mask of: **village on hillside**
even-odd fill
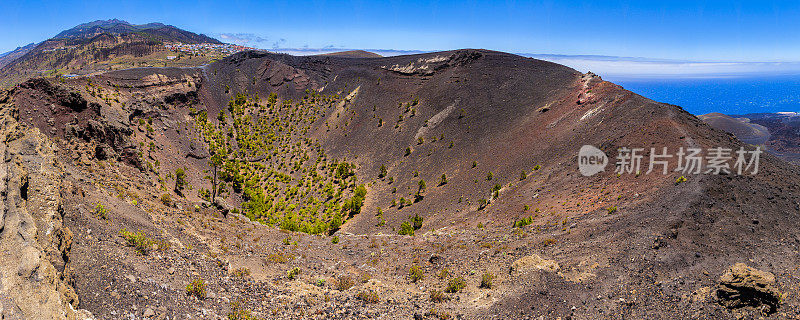
[[[195,55],[218,54],[222,54],[227,55],[249,50],[255,50],[255,48],[248,47],[232,44],[215,44],[211,43],[189,44],[178,42],[165,42],[164,45],[167,50],[178,53],[185,53]]]

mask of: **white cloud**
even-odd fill
[[[583,72],[591,71],[602,76],[646,78],[681,78],[728,77],[751,75],[800,74],[800,62],[719,62],[685,61],[656,59],[598,56],[541,55],[522,54],[523,55],[562,64]]]

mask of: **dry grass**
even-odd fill
[[[366,303],[378,303],[380,300],[378,294],[373,291],[360,291],[356,296],[356,298],[365,302]]]

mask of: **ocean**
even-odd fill
[[[778,76],[757,76],[741,77],[664,79],[622,78],[604,77],[604,79],[618,84],[631,91],[656,101],[668,103],[680,106],[685,110],[696,115],[714,112],[736,115],[752,113],[800,112],[800,75],[782,75]]]

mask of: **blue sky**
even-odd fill
[[[9,51],[20,45],[43,40],[80,23],[101,19],[119,18],[134,23],[161,22],[192,31],[261,48],[321,48],[325,47],[432,51],[459,48],[484,48],[517,53],[584,55],[601,55],[711,61],[800,61],[800,1],[555,1],[389,1],[380,3],[367,1],[179,1],[144,1],[1,1],[0,6],[0,52]]]

